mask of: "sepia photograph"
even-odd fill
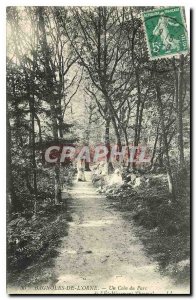
[[[190,135],[190,107],[191,101],[190,72],[190,51],[189,34],[190,11],[180,6],[7,6],[6,11],[6,170],[7,294],[28,295],[60,294],[79,295],[191,295],[191,231],[190,226],[191,210]]]

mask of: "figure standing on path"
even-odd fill
[[[77,162],[77,173],[78,171],[77,177],[77,181],[86,181],[85,174],[84,175],[85,167],[85,160],[83,159],[79,160]]]

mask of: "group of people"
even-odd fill
[[[109,180],[108,184],[121,184],[123,180],[122,179],[122,175],[119,168],[116,168],[114,172],[111,176],[108,176],[108,166],[106,162],[101,162],[97,165],[92,166],[90,171],[92,171],[92,182],[99,181],[104,184],[107,180]],[[85,164],[85,160],[83,159],[77,161],[77,181],[85,182],[86,181],[85,174],[86,165]]]

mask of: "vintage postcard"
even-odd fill
[[[184,7],[122,6],[8,6],[7,14],[7,294],[31,294],[152,295],[190,294],[191,287],[190,264],[190,61],[190,48],[187,30],[188,25]]]

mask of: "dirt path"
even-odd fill
[[[70,192],[72,197],[68,205],[72,218],[70,225],[68,236],[64,238],[60,249],[60,253],[55,262],[53,270],[56,281],[55,285],[58,289],[58,293],[87,293],[91,294],[100,293],[166,293],[166,291],[174,293],[179,293],[186,292],[183,287],[175,287],[168,278],[162,277],[157,270],[157,265],[146,256],[141,243],[134,233],[134,225],[123,219],[122,214],[112,209],[105,198],[97,193],[90,180],[90,173],[86,173],[87,178],[87,182],[75,182]]]

